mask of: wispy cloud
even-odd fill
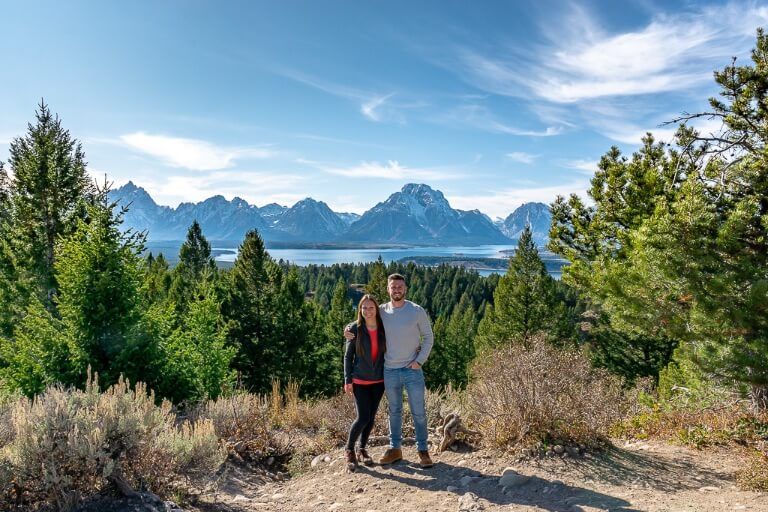
[[[421,104],[393,104],[390,100],[396,93],[381,94],[324,80],[296,70],[281,69],[274,72],[280,75],[313,88],[320,90],[331,95],[358,103],[361,114],[366,118],[372,121],[377,122],[393,120],[399,122],[403,121],[402,110],[421,106]]]
[[[500,120],[485,106],[476,104],[468,104],[458,106],[438,117],[433,120],[438,123],[463,127],[468,126],[490,132],[519,136],[542,137],[548,137],[561,134],[564,129],[560,126],[549,126],[539,130],[522,128],[510,125]]]
[[[376,121],[381,121],[381,112],[377,110],[391,97],[392,97],[394,93],[389,94],[384,96],[375,97],[361,105],[361,111],[363,115],[371,120]]]
[[[649,132],[653,134],[656,140],[661,140],[667,142],[672,142],[677,131],[677,126],[663,125],[662,123],[675,117],[674,115],[668,115],[664,120],[645,126],[622,119],[606,117],[596,122],[597,129],[610,139],[627,144],[639,145],[643,137]],[[719,133],[722,128],[722,121],[715,119],[702,119],[690,121],[688,125],[694,128],[704,135],[711,135]]]
[[[564,167],[577,170],[586,175],[593,176],[598,167],[598,160],[576,159],[574,160],[567,160],[562,163]]]
[[[199,171],[207,171],[223,169],[231,167],[236,159],[261,159],[271,157],[274,153],[270,149],[256,147],[240,148],[218,146],[210,142],[202,140],[148,134],[141,131],[124,135],[119,138],[124,144],[133,149],[159,159],[168,166]]]
[[[530,164],[534,162],[540,155],[532,154],[524,152],[512,152],[505,154],[507,158],[513,161],[526,164]]]
[[[459,177],[443,169],[416,168],[404,166],[395,160],[390,160],[385,163],[373,161],[364,161],[356,165],[345,167],[322,167],[323,171],[333,174],[354,178],[359,178],[366,179],[375,178],[397,180],[442,180],[455,178]]]
[[[542,202],[549,205],[559,195],[567,196],[574,193],[586,198],[586,192],[590,183],[586,180],[576,180],[558,185],[541,187],[515,188],[496,190],[488,190],[486,194],[480,195],[446,195],[452,207],[462,209],[472,209],[480,207],[482,211],[492,217],[506,217],[520,205],[530,202]]]
[[[506,55],[489,55],[471,47],[460,47],[456,53],[455,71],[468,82],[483,90],[500,95],[523,97],[531,93],[543,99],[557,103],[568,103],[603,97],[640,95],[653,93],[686,90],[711,80],[713,64],[721,65],[724,58],[745,53],[753,39],[755,28],[768,23],[768,7],[742,2],[732,2],[726,5],[704,7],[695,12],[687,11],[671,15],[659,15],[639,30],[620,33],[610,33],[599,26],[596,17],[574,5],[557,24],[548,19],[548,27],[558,27],[558,31],[545,28],[546,43],[540,45],[531,56],[508,51]]]

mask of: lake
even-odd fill
[[[277,260],[281,259],[302,266],[313,264],[330,266],[336,263],[362,263],[376,261],[379,256],[387,263],[405,258],[436,256],[464,258],[495,258],[504,259],[508,258],[508,251],[516,249],[516,245],[483,245],[479,246],[441,246],[394,248],[355,248],[333,249],[301,248],[268,248],[267,250],[272,257]],[[172,264],[177,261],[179,248],[182,242],[147,242],[147,250],[157,255],[160,251]],[[212,241],[212,251],[217,262],[223,266],[230,266],[237,256],[237,248],[230,245],[224,246]],[[476,269],[480,274],[486,276],[500,271],[492,269]],[[558,269],[550,269],[550,274],[558,279],[561,273]],[[542,253],[542,258],[546,260],[557,259],[550,253]]]

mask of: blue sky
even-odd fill
[[[260,206],[272,202],[288,205],[308,196],[327,202],[334,210],[362,212],[410,182],[424,182],[442,191],[455,208],[480,210],[492,217],[505,216],[525,201],[551,202],[557,194],[584,193],[597,160],[614,144],[631,154],[646,130],[668,140],[673,129],[658,126],[683,111],[704,111],[708,97],[718,93],[711,76],[734,56],[747,61],[757,26],[768,26],[768,3],[749,1],[715,2],[674,2],[645,0],[625,2],[421,1],[244,1],[240,2],[186,1],[2,1],[3,32],[0,45],[0,160],[7,160],[9,140],[23,133],[42,96],[84,146],[91,173],[121,184],[131,180],[147,189],[161,205],[200,200],[213,195],[238,196]],[[718,127],[704,121],[699,128],[710,132]]]

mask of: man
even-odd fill
[[[432,467],[433,463],[430,457],[427,444],[428,434],[425,401],[425,383],[422,368],[432,349],[434,337],[428,315],[421,306],[405,299],[407,288],[404,277],[399,274],[393,274],[388,277],[387,291],[392,301],[379,305],[380,313],[386,334],[387,342],[384,365],[384,382],[389,408],[390,447],[379,461],[380,464],[391,464],[402,459],[402,423],[403,389],[407,394],[410,410],[414,421],[416,442],[421,466],[425,468]],[[348,327],[345,332],[346,339],[354,339]]]

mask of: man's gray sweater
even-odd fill
[[[386,333],[387,349],[385,356],[385,368],[403,368],[415,361],[422,365],[426,362],[433,345],[434,336],[428,315],[422,307],[412,302],[406,300],[403,306],[396,308],[390,302],[380,305],[380,312]]]

